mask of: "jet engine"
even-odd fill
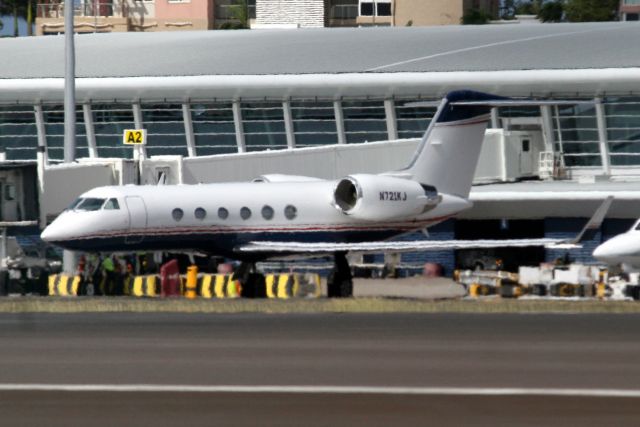
[[[420,184],[414,181],[395,177],[378,175],[358,174],[345,177],[338,182],[333,193],[333,205],[344,214],[363,220],[380,221],[405,218],[419,215],[433,208],[442,200],[434,187]]]

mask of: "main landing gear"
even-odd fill
[[[255,263],[247,262],[242,262],[234,274],[233,278],[240,281],[242,287],[241,294],[242,297],[253,298],[267,298],[265,278],[263,274],[256,272]]]
[[[334,267],[327,279],[327,293],[329,298],[345,298],[353,296],[353,284],[351,272],[346,256],[346,252],[336,252],[334,255]]]

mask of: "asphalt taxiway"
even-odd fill
[[[516,314],[176,314],[149,313],[75,314],[23,314],[0,314],[0,411],[4,423],[18,425],[284,425],[635,425],[640,415],[640,332],[637,327],[640,315]]]

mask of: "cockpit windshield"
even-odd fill
[[[75,200],[68,206],[67,210],[73,210],[85,199],[81,198],[79,198]]]
[[[77,205],[76,205],[74,209],[80,211],[94,211],[98,210],[102,207],[106,200],[102,198],[86,198]]]
[[[107,201],[104,205],[103,209],[108,210],[116,210],[120,209],[119,206],[119,204],[116,198],[111,198],[107,200]]]

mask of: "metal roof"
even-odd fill
[[[613,204],[607,214],[607,218],[635,218],[640,210],[640,192],[637,178],[629,177],[627,181],[608,181],[582,182],[574,180],[562,181],[525,181],[509,183],[500,183],[485,185],[474,185],[469,198],[474,204],[474,208],[459,215],[463,219],[493,219],[497,218],[518,219],[535,219],[549,217],[590,217],[601,202],[608,196],[614,196]]]
[[[158,99],[231,98],[307,96],[421,96],[438,97],[452,89],[470,88],[517,96],[556,93],[578,94],[631,93],[640,87],[640,44],[632,42],[640,38],[640,24],[632,22],[609,23],[416,27],[214,31],[88,34],[76,36],[78,99]],[[62,100],[64,69],[64,35],[0,40],[0,58],[7,58],[0,69],[0,101]]]
[[[332,73],[485,71],[552,69],[627,68],[640,66],[640,44],[632,42],[640,38],[639,23],[613,22],[612,23],[464,26],[306,29],[89,34],[76,36],[77,77],[121,77],[219,75],[254,75]],[[0,38],[0,58],[11,58],[0,69],[0,78],[52,78],[64,76],[64,36],[42,36],[16,39]]]

